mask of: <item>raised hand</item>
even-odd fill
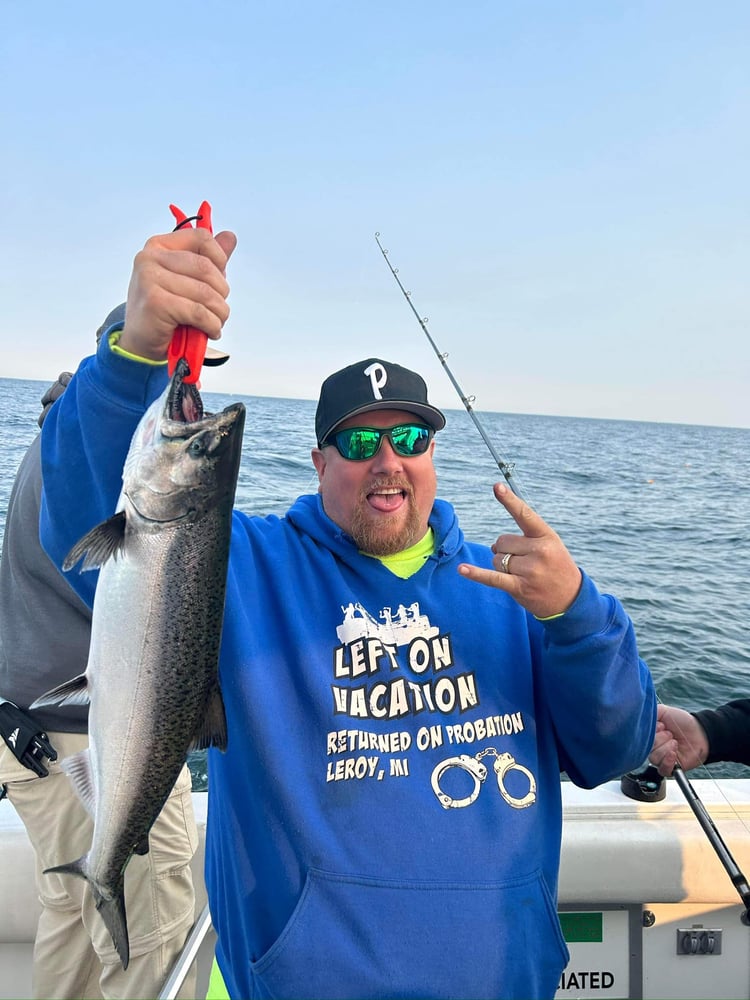
[[[193,327],[204,332],[212,341],[219,338],[230,311],[227,301],[229,287],[225,275],[227,262],[236,245],[236,236],[228,230],[212,236],[208,230],[188,227],[170,233],[151,237],[135,258],[128,294],[125,325],[118,346],[136,355],[155,360],[163,360],[175,328],[182,325]]]
[[[581,572],[557,533],[521,499],[501,482],[494,485],[495,496],[511,515],[521,530],[521,535],[504,534],[499,536],[492,546],[494,571],[464,563],[459,566],[459,572],[471,580],[506,591],[523,607],[539,618],[551,617],[566,611],[577,597],[581,583]]]

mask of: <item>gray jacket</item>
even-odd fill
[[[39,519],[42,485],[40,435],[30,445],[18,469],[8,507],[0,566],[0,696],[25,710],[40,694],[86,670],[88,653],[91,613],[46,555],[39,541]],[[50,706],[32,712],[34,719],[47,731],[85,733],[87,729],[88,706]],[[60,381],[43,398],[44,411],[40,423],[51,403],[50,396],[58,385],[61,393],[67,381],[62,375]]]

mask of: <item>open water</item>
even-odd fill
[[[694,710],[750,695],[750,644],[747,633],[750,616],[750,429],[489,413],[479,418],[502,461],[515,463],[513,477],[526,499],[559,533],[572,553],[603,590],[618,595],[635,624],[641,654],[650,666],[662,701]],[[241,398],[248,410],[237,505],[250,513],[283,513],[297,495],[317,489],[309,454],[313,443],[314,401],[204,394],[206,409],[215,410]],[[487,543],[516,528],[492,496],[492,484],[502,477],[466,410],[447,410],[448,426],[437,437],[438,494],[454,503],[468,538]],[[38,430],[39,400],[48,383],[0,378],[0,540],[15,470],[27,446]],[[746,768],[724,763],[710,768],[714,776],[747,776]]]

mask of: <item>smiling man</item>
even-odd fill
[[[312,458],[319,480],[319,492],[299,497],[282,518],[234,513],[220,667],[228,734],[226,753],[210,749],[206,881],[217,940],[217,961],[231,998],[552,998],[568,956],[555,909],[561,841],[561,770],[580,786],[590,787],[640,766],[652,744],[656,713],[654,686],[638,652],[631,622],[616,598],[602,594],[575,562],[556,532],[504,485],[495,485],[495,496],[516,526],[487,545],[466,542],[451,503],[437,497],[433,458],[446,417],[430,403],[422,377],[382,358],[368,358],[328,376],[320,390]],[[124,325],[106,332],[95,357],[85,360],[43,428],[44,502],[40,530],[43,544],[58,566],[82,533],[112,514],[131,435],[141,414],[167,382],[163,362],[175,326],[195,326],[217,340],[228,314],[226,264],[236,241],[233,234],[186,229],[152,238],[135,258]],[[88,604],[94,596],[91,573],[67,577]]]
[[[320,492],[327,515],[352,536],[360,550],[376,557],[397,554],[424,541],[436,493],[436,477],[433,463],[434,433],[446,426],[443,414],[428,403],[426,385],[420,376],[396,364],[370,359],[329,376],[322,385],[316,417],[316,433],[319,445],[311,454],[320,482]]]

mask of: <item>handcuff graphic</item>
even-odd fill
[[[478,753],[474,757],[464,754],[448,758],[437,764],[433,770],[431,780],[432,788],[438,800],[444,809],[463,808],[472,805],[478,796],[482,785],[487,776],[487,767],[481,759],[490,754],[495,756],[493,768],[496,775],[498,788],[503,799],[513,808],[522,809],[532,805],[536,799],[536,781],[530,770],[517,762],[509,752],[500,753],[492,746]],[[474,781],[474,787],[470,794],[463,798],[455,798],[446,793],[440,786],[440,780],[447,770],[457,767],[470,774]],[[512,796],[505,786],[505,776],[512,770],[519,771],[527,777],[529,784],[528,792],[522,797]]]

